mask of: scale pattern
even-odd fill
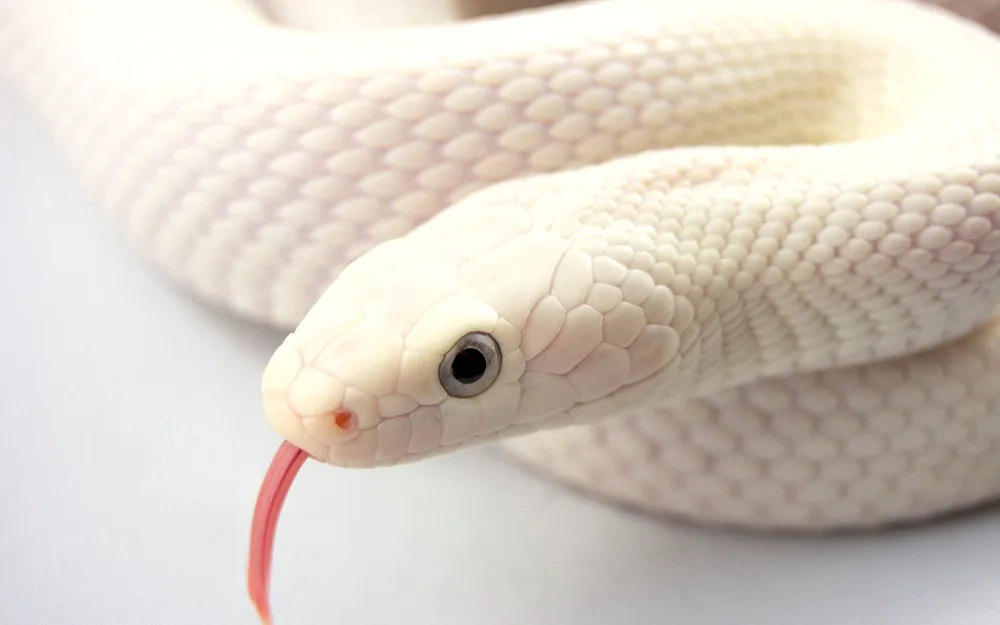
[[[513,439],[504,443],[515,456],[578,487],[650,512],[702,522],[762,529],[814,530],[867,527],[919,520],[966,509],[994,499],[1000,487],[1000,386],[996,382],[1000,364],[999,320],[954,345],[886,364],[789,377],[742,386],[647,415],[621,418]]]
[[[900,522],[962,508],[1000,494],[1000,416],[994,382],[1000,374],[1000,327],[993,316],[1000,287],[1000,91],[989,78],[1000,72],[1000,41],[969,23],[898,0],[845,0],[807,5],[789,0],[705,0],[663,8],[659,1],[576,2],[504,19],[433,25],[402,31],[301,32],[278,27],[247,3],[180,0],[167,2],[12,0],[0,6],[0,70],[43,124],[95,201],[154,265],[201,296],[242,316],[296,331],[275,356],[264,379],[266,409],[277,430],[335,464],[392,463],[460,448],[473,440],[500,440],[522,459],[585,489],[655,512],[742,526],[814,529]],[[488,263],[488,249],[468,245],[511,227],[523,213],[534,233],[573,248],[554,261],[546,305],[509,298],[489,302],[517,368],[504,372],[505,401],[482,399],[478,427],[461,426],[462,408],[441,408],[428,389],[400,381],[428,374],[386,333],[348,331],[380,325],[364,311],[394,297],[371,285],[394,283],[415,257],[388,251],[417,250],[466,296],[508,264]],[[347,404],[360,416],[359,431],[345,443],[326,417]],[[947,8],[993,25],[998,16],[993,2],[947,1]],[[398,364],[361,377],[366,352]],[[435,324],[470,309],[458,305],[436,309]],[[658,357],[628,351],[659,336]],[[542,406],[541,393],[559,387],[566,401]],[[418,320],[392,328],[402,343]],[[368,337],[347,350],[344,335]]]

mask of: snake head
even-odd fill
[[[379,244],[347,266],[274,353],[263,372],[262,389],[264,408],[270,423],[284,439],[262,484],[254,515],[248,584],[263,623],[270,623],[268,584],[272,545],[283,500],[306,456],[339,467],[374,467],[416,460],[532,427],[542,413],[525,399],[524,376],[526,363],[523,330],[533,309],[548,295],[552,273],[566,249],[565,240],[539,231],[526,210],[482,201],[454,206],[401,238]]]
[[[601,240],[565,213],[566,207],[585,205],[589,197],[566,197],[572,188],[529,201],[522,192],[504,199],[507,187],[497,186],[487,195],[470,196],[402,237],[376,246],[346,267],[273,354],[262,380],[263,404],[271,424],[285,440],[266,475],[255,509],[249,578],[250,593],[265,623],[270,622],[267,594],[271,548],[281,503],[306,455],[338,467],[375,467],[417,460],[483,442],[613,415],[625,405],[636,407],[650,394],[643,381],[661,382],[653,374],[675,361],[681,329],[690,324],[695,313],[641,268],[629,268],[625,259],[602,253]]]
[[[524,208],[483,202],[456,205],[403,237],[379,244],[347,266],[275,352],[263,375],[263,402],[271,425],[287,440],[323,462],[343,467],[367,467],[397,464],[443,453],[476,442],[493,440],[537,428],[539,419],[554,412],[527,397],[544,393],[536,379],[532,391],[525,387],[526,358],[523,331],[541,302],[549,296],[554,272],[569,247],[565,239],[538,228]]]

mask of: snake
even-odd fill
[[[1000,494],[1000,46],[1000,8],[989,1],[837,0],[584,0],[472,9],[469,2],[326,3],[230,0],[5,0],[0,5],[0,74],[38,121],[81,187],[146,262],[208,304],[285,333],[261,373],[262,412],[282,441],[261,487],[253,522],[249,588],[262,619],[270,623],[267,582],[278,512],[297,471],[308,460],[342,469],[386,469],[493,442],[524,466],[590,496],[652,515],[749,530],[800,532],[863,530],[927,520],[985,505]]]

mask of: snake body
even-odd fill
[[[407,462],[498,440],[524,462],[589,492],[657,514],[743,527],[818,530],[913,521],[982,504],[1000,494],[1000,91],[1000,39],[984,27],[937,8],[896,0],[800,0],[586,1],[473,20],[377,30],[300,30],[275,24],[261,7],[237,0],[126,1],[6,0],[0,7],[0,72],[25,100],[95,200],[155,266],[205,299],[249,319],[292,331],[268,364],[262,386],[266,414],[281,436],[332,466],[369,467]],[[485,350],[492,372],[471,382],[453,379],[441,364],[462,339]]]

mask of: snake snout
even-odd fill
[[[375,430],[382,422],[386,406],[380,406],[380,402],[395,387],[395,378],[386,373],[394,370],[391,360],[399,358],[397,346],[367,339],[364,327],[368,323],[363,319],[355,328],[319,350],[303,347],[302,338],[295,334],[290,335],[275,352],[265,368],[262,383],[264,409],[272,426],[282,437],[323,461],[346,466],[363,466],[371,463],[374,454]],[[353,340],[359,334],[365,339],[359,343]]]

